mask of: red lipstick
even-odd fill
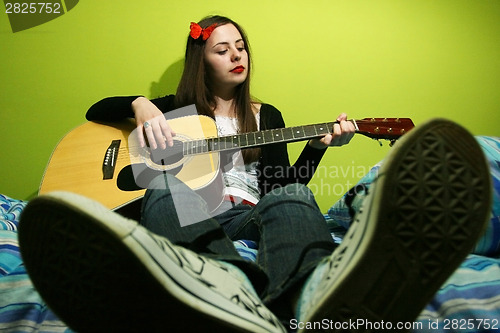
[[[240,65],[241,66],[238,66],[232,69],[231,72],[236,73],[242,73],[245,69],[245,67]]]

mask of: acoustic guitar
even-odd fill
[[[169,124],[176,134],[173,147],[164,150],[158,149],[141,148],[136,139],[136,125],[132,119],[116,123],[87,122],[71,131],[59,142],[52,154],[44,174],[39,191],[40,194],[58,190],[74,192],[91,198],[114,210],[142,198],[150,180],[157,174],[166,172],[174,175],[195,191],[202,191],[212,184],[216,183],[221,173],[220,154],[225,151],[249,148],[281,142],[294,142],[323,136],[331,132],[335,122],[266,130],[218,137],[215,121],[208,116],[191,115],[168,120]],[[375,139],[384,139],[393,142],[415,126],[410,118],[365,118],[360,120],[349,120],[355,125],[356,133]],[[215,195],[213,205],[223,200]]]

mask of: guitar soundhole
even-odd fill
[[[165,149],[158,148],[151,151],[151,161],[156,164],[161,165],[171,165],[176,163],[180,161],[184,157],[183,150],[183,142],[178,140],[174,140],[174,145]]]

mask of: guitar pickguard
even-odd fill
[[[168,173],[173,175],[177,175],[182,168],[182,166],[176,168],[163,171],[149,168],[146,164],[139,164],[126,165],[119,173],[117,179],[117,186],[120,190],[125,191],[134,191],[146,189],[154,178],[165,173]]]

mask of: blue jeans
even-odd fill
[[[292,184],[275,189],[262,197],[255,207],[239,204],[213,217],[207,211],[206,204],[199,195],[174,177],[167,174],[158,177],[153,181],[154,185],[147,190],[143,203],[141,224],[151,231],[165,237],[175,244],[188,248],[202,255],[234,264],[245,272],[260,295],[263,302],[275,312],[287,312],[290,308],[290,298],[299,288],[321,259],[331,254],[335,246],[322,214],[311,192],[306,186],[299,184]],[[242,259],[236,250],[232,240],[245,239],[257,241],[259,248],[256,264]],[[184,214],[191,214],[201,222],[181,227],[172,195],[176,196],[176,202],[182,202],[185,209]],[[231,205],[231,202],[224,202],[223,205]],[[291,316],[290,312],[280,316]]]

